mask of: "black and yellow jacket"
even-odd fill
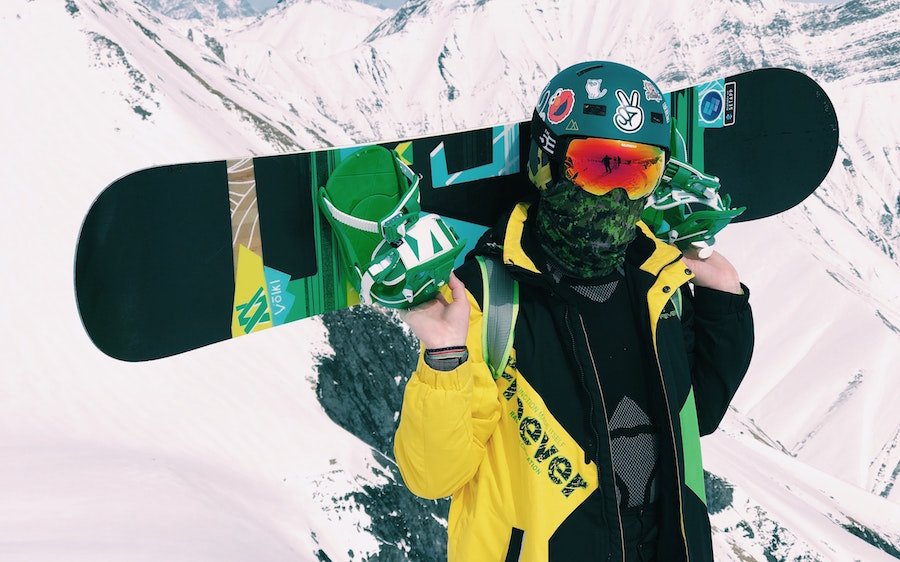
[[[606,407],[592,351],[591,339],[578,302],[562,299],[522,246],[529,205],[519,204],[504,224],[488,233],[472,254],[497,252],[519,284],[519,310],[511,359],[496,381],[483,359],[481,273],[472,256],[456,272],[465,285],[472,309],[467,342],[470,359],[451,372],[435,371],[421,360],[406,389],[394,450],[404,481],[412,492],[427,499],[452,495],[448,526],[448,562],[562,562],[588,560],[623,560],[623,530],[615,493]],[[753,346],[753,330],[746,286],[741,296],[697,287],[693,295],[686,284],[692,276],[676,248],[658,241],[641,222],[638,236],[626,251],[625,278],[645,341],[648,372],[655,373],[650,383],[651,404],[660,423],[659,561],[709,561],[713,560],[699,437],[715,431],[747,369]]]

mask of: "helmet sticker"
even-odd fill
[[[640,93],[636,90],[632,90],[630,97],[621,89],[617,89],[615,93],[619,102],[619,106],[616,111],[613,121],[616,127],[624,133],[632,134],[637,132],[642,128],[644,121],[644,111],[640,104]]]
[[[567,125],[565,130],[568,131],[572,131],[576,132],[579,131],[579,127],[575,119],[571,119]]]
[[[575,93],[570,89],[559,88],[549,99],[549,106],[547,116],[547,121],[552,124],[556,125],[562,123],[571,113],[575,105]]]
[[[725,105],[724,126],[735,125],[736,109],[736,82],[725,82]]]
[[[536,110],[541,119],[546,121],[546,109],[550,98],[550,94],[549,89],[545,89],[542,93],[539,100]]]
[[[607,92],[606,88],[601,89],[602,85],[602,79],[587,79],[585,86],[586,92],[589,99],[599,99],[603,97]]]
[[[699,114],[701,119],[708,123],[715,123],[722,114],[724,107],[723,95],[718,91],[714,89],[710,89],[702,95],[699,104]]]
[[[653,83],[648,80],[643,80],[643,85],[646,98],[648,102],[653,101],[658,102],[662,102],[662,97],[659,91]]]

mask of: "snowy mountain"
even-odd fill
[[[144,5],[155,11],[177,19],[185,19],[202,20],[210,22],[218,20],[253,16],[260,13],[249,0],[144,0]]]
[[[314,92],[333,89],[326,84],[314,89],[302,86],[317,78],[314,70],[329,60],[351,51],[361,43],[371,30],[389,15],[389,11],[373,7],[355,0],[296,0],[279,4],[269,12],[267,16],[229,34],[224,41],[228,52],[233,58],[229,63],[239,73],[252,78],[257,84],[283,96],[291,91],[307,96]],[[340,21],[340,32],[336,33],[334,28],[321,22]],[[287,84],[280,77],[288,75]],[[290,87],[286,92],[282,87]]]
[[[10,82],[0,92],[0,135],[11,207],[0,227],[6,263],[3,281],[10,321],[0,325],[5,360],[0,382],[0,483],[5,491],[0,524],[0,554],[4,560],[360,560],[440,560],[447,502],[422,502],[406,493],[386,452],[416,343],[393,321],[362,309],[309,320],[156,363],[125,366],[93,350],[78,321],[73,301],[71,264],[81,218],[104,185],[132,170],[158,164],[287,151],[413,136],[526,118],[539,88],[560,68],[579,60],[605,57],[641,67],[670,89],[762,66],[785,66],[804,71],[822,83],[838,109],[842,139],[835,165],[818,194],[780,218],[729,227],[717,243],[751,289],[758,336],[753,364],[720,431],[703,441],[717,560],[887,560],[900,558],[900,408],[900,378],[900,113],[899,0],[850,1],[840,5],[802,5],[774,0],[599,3],[586,1],[410,0],[393,12],[349,0],[294,0],[251,19],[238,0],[196,3],[199,19],[180,10],[190,5],[173,0],[142,4],[126,0],[69,0],[0,4],[0,64]],[[376,352],[388,340],[392,353]]]

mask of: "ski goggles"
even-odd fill
[[[662,148],[652,145],[600,138],[575,138],[568,142],[562,169],[564,177],[585,191],[595,195],[604,195],[615,189],[621,188],[625,190],[630,200],[638,200],[650,194],[658,186],[665,167],[666,154]]]

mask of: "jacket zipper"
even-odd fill
[[[682,498],[682,479],[680,472],[677,455],[677,445],[675,441],[674,431],[674,427],[665,384],[662,373],[661,362],[660,363],[655,333],[651,334],[657,366],[666,407],[666,411],[669,422],[669,426],[676,473],[676,489],[678,494],[679,510],[679,515],[684,547],[685,551],[686,561],[690,562],[690,558],[684,526],[683,499]]]
[[[611,438],[608,428],[608,421],[607,410],[598,373],[581,315],[576,313],[580,323],[591,362],[603,410],[604,420],[607,430],[607,444],[609,449],[610,459],[612,459],[611,442]],[[620,533],[620,539],[622,562],[625,562],[625,548],[624,531],[622,525],[621,514],[619,510],[618,502],[616,502],[617,521]],[[566,323],[569,330],[572,341],[573,353],[576,353],[575,357],[584,381],[584,372],[578,359],[575,344],[575,338],[569,321],[568,312],[566,308]],[[592,423],[592,428],[597,439],[595,447],[599,447],[599,435]],[[598,460],[598,481],[599,479],[599,458]],[[595,457],[600,456],[595,453]],[[613,481],[615,484],[615,479],[613,476]]]
[[[565,311],[565,318],[566,326],[569,332],[572,346],[573,355],[580,372],[583,386],[587,389],[588,387],[587,382],[585,379],[585,374],[580,361],[578,360],[576,342],[569,320],[568,308]],[[594,436],[593,447],[593,454],[594,458],[597,458],[599,454],[599,449],[600,438],[596,428],[591,422],[590,426]],[[593,405],[593,401],[589,401],[589,414],[592,420],[594,416]]]

